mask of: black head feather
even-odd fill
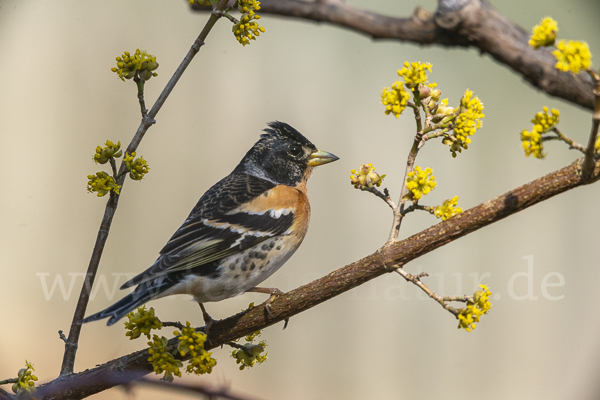
[[[308,167],[309,156],[318,149],[305,137],[295,129],[286,123],[275,121],[269,123],[261,137],[247,153],[236,169],[236,171],[242,171],[246,173],[272,182],[276,184],[284,184],[290,186],[296,186],[302,179]]]

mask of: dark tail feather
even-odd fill
[[[114,324],[133,310],[147,302],[169,288],[175,283],[169,279],[164,280],[160,278],[160,281],[156,280],[137,287],[134,291],[104,310],[85,318],[78,323],[81,324],[99,320],[110,317],[107,323],[107,327]]]

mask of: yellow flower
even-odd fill
[[[550,46],[554,44],[556,36],[558,29],[557,22],[550,17],[546,17],[537,25],[535,25],[532,31],[532,35],[529,42],[530,46],[536,49],[543,46]]]
[[[242,13],[247,13],[251,11],[252,10],[259,10],[260,8],[260,2],[256,0],[238,0],[238,10]]]
[[[379,187],[386,175],[380,175],[376,173],[374,168],[371,163],[366,164],[362,164],[358,171],[351,169],[352,177],[350,175],[351,183],[354,187],[358,189],[362,189],[367,187],[371,188],[371,187],[375,186]]]
[[[233,26],[232,30],[238,42],[244,46],[250,44],[250,40],[256,40],[256,37],[260,36],[260,33],[264,33],[265,31],[264,27],[259,26],[259,24],[254,21],[260,19],[259,15],[255,14],[253,10],[249,10],[249,12],[242,15],[239,22]]]
[[[467,306],[461,309],[456,318],[459,320],[458,329],[464,328],[468,332],[469,332],[476,327],[475,323],[478,322],[481,316],[488,313],[491,308],[491,304],[489,301],[489,297],[491,296],[491,292],[486,285],[478,285],[482,290],[476,291],[473,295],[473,300],[468,302]]]
[[[150,340],[150,331],[154,329],[160,330],[162,327],[162,323],[155,315],[155,311],[152,307],[147,311],[145,306],[143,306],[138,308],[136,312],[132,312],[127,315],[128,319],[124,324],[127,331],[126,334],[131,340],[138,338],[143,334]]]
[[[93,158],[96,163],[104,164],[109,161],[110,157],[119,158],[122,154],[122,150],[119,149],[121,145],[120,141],[115,144],[108,139],[106,142],[106,147],[97,146],[95,154]]]
[[[398,70],[398,75],[404,78],[405,84],[407,88],[413,88],[421,84],[426,82],[427,76],[425,70],[431,71],[432,64],[428,63],[414,62],[410,63],[407,61],[402,69]]]
[[[111,190],[118,194],[121,186],[116,184],[114,178],[107,173],[102,171],[96,173],[96,175],[88,175],[88,182],[87,189],[89,193],[97,192],[97,196],[101,197],[105,195],[111,191]]]
[[[582,70],[588,69],[591,65],[591,54],[586,42],[570,41],[561,40],[557,46],[557,50],[553,51],[553,54],[557,61],[554,68],[564,71],[570,71],[575,74],[579,73]]]
[[[437,113],[449,115],[449,117],[445,117],[450,121],[454,118],[454,126],[453,133],[445,136],[441,143],[451,146],[450,148],[453,158],[464,149],[468,149],[468,145],[472,140],[468,137],[473,135],[482,125],[481,119],[486,116],[482,113],[484,108],[483,104],[477,96],[473,97],[473,91],[467,89],[461,99],[461,103],[459,109],[459,113],[455,118],[450,115],[455,111],[452,107],[447,107],[447,101],[442,100],[437,108]]]
[[[600,136],[599,136],[596,141],[595,146],[596,152],[600,152]]]
[[[23,394],[27,397],[35,393],[36,392],[35,383],[38,379],[36,375],[32,375],[32,371],[35,371],[32,364],[26,360],[26,367],[19,370],[17,378],[17,382],[14,383],[12,387],[13,392],[17,394],[17,398],[21,398]],[[35,396],[33,399],[35,400]]]
[[[159,65],[156,61],[156,57],[146,52],[137,49],[133,56],[128,52],[124,52],[122,56],[116,58],[117,66],[110,69],[117,74],[121,80],[130,79],[137,75],[142,79],[147,81],[153,76],[157,76],[156,70]]]
[[[410,192],[407,194],[408,200],[417,201],[423,196],[421,195],[427,195],[430,191],[434,189],[436,185],[435,178],[432,174],[432,169],[428,167],[424,171],[418,166],[416,166],[414,171],[408,173],[408,176],[406,180],[406,184],[407,188]]]
[[[544,159],[546,154],[543,151],[543,145],[541,133],[537,131],[535,125],[531,132],[524,130],[521,133],[522,146],[524,150],[527,157],[532,154],[535,158]]]
[[[266,341],[262,340],[257,344],[252,343],[254,339],[260,335],[262,331],[257,331],[246,336],[245,338],[247,342],[243,345],[244,349],[237,349],[232,352],[231,356],[236,359],[236,363],[240,365],[239,369],[241,370],[252,367],[256,364],[261,364],[268,359],[267,354],[262,354],[267,346]]]
[[[385,114],[388,115],[391,113],[395,115],[396,118],[400,118],[399,117],[405,108],[410,96],[409,92],[405,89],[400,81],[398,81],[393,84],[391,88],[385,88],[382,90],[381,97],[382,104],[385,106]]]
[[[192,5],[197,4],[200,6],[206,6],[210,5],[210,1],[208,0],[188,0],[188,3]]]
[[[442,205],[436,206],[434,210],[434,214],[437,218],[441,218],[444,221],[451,217],[460,213],[462,213],[462,209],[460,207],[456,207],[457,205],[458,195],[449,200],[445,200]]]
[[[170,382],[174,380],[174,375],[180,377],[182,376],[180,369],[183,365],[180,360],[175,359],[173,355],[167,350],[168,341],[164,336],[160,337],[154,334],[152,341],[147,342],[150,347],[148,351],[151,356],[147,359],[153,366],[155,374],[160,374],[164,372],[163,380]]]
[[[461,99],[461,112],[458,116],[455,122],[455,126],[454,130],[455,136],[466,144],[470,143],[470,139],[467,137],[474,134],[482,125],[481,119],[485,117],[485,116],[482,112],[484,108],[483,104],[477,96],[473,97],[473,92],[467,89],[464,95]]]
[[[149,167],[146,160],[144,160],[142,155],[140,158],[134,159],[136,152],[132,152],[132,154],[125,153],[125,156],[123,161],[130,172],[129,177],[134,180],[142,180],[145,175],[149,172]]]
[[[548,107],[543,106],[543,112],[538,112],[535,116],[531,121],[534,125],[535,130],[540,133],[545,133],[549,131],[555,127],[558,123],[560,118],[560,114],[559,110],[553,109],[551,111],[551,116],[548,112]]]

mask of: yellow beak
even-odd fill
[[[335,161],[340,158],[328,152],[320,150],[316,150],[309,156],[309,160],[308,165],[311,166],[316,166],[321,165]]]

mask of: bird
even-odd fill
[[[266,310],[270,314],[270,304],[277,295],[283,294],[279,289],[257,287],[280,268],[298,249],[307,232],[310,218],[310,208],[306,184],[315,167],[338,160],[337,156],[319,149],[298,131],[285,122],[270,122],[257,141],[231,173],[215,184],[203,194],[184,222],[162,249],[158,258],[150,267],[125,283],[120,289],[135,287],[133,291],[109,307],[81,320],[81,324],[108,318],[107,325],[112,325],[138,307],[149,301],[171,295],[189,294],[199,303],[207,326],[213,321],[202,303],[219,301],[248,292],[258,292],[270,294]]]

